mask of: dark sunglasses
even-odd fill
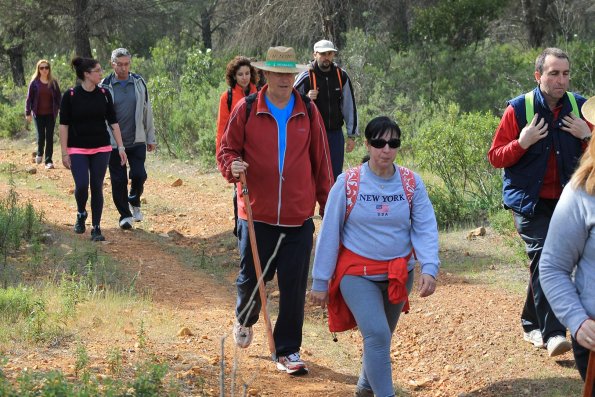
[[[382,149],[383,148],[388,144],[390,148],[394,149],[400,147],[401,142],[399,138],[395,138],[388,140],[388,141],[384,139],[371,139],[369,142],[371,146],[378,149]]]
[[[48,70],[51,68],[48,66],[40,66],[39,68],[40,70],[44,70],[44,69]]]

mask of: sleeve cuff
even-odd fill
[[[328,291],[328,280],[317,279],[313,279],[312,288],[312,290],[321,292]]]
[[[436,279],[438,274],[439,266],[438,264],[430,263],[426,264],[421,265],[421,273],[430,275]]]

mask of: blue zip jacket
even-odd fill
[[[534,96],[534,110],[539,116],[539,121],[543,117],[548,125],[548,133],[547,137],[530,146],[527,151],[515,165],[504,169],[503,184],[503,197],[504,205],[514,211],[528,216],[532,216],[539,197],[552,145],[555,150],[558,170],[562,187],[566,185],[575,169],[583,152],[581,141],[562,129],[562,119],[572,112],[572,106],[566,93],[561,99],[562,108],[556,121],[538,86],[533,90]],[[526,126],[525,93],[507,102],[513,107],[520,132]],[[574,93],[579,110],[586,99],[578,94]]]

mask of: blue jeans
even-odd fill
[[[144,190],[144,184],[147,178],[147,174],[145,169],[146,151],[145,143],[132,146],[125,149],[130,167],[129,175],[127,175],[127,166],[120,164],[120,158],[118,150],[112,150],[109,163],[109,167],[112,189],[112,195],[114,203],[120,215],[120,220],[132,216],[130,211],[129,204],[140,208],[140,198]],[[128,176],[131,181],[130,193],[128,190]]]
[[[279,288],[279,311],[273,334],[277,356],[285,356],[299,351],[301,346],[306,287],[313,239],[314,225],[312,219],[307,219],[301,227],[284,227],[271,225],[259,222],[254,223],[257,245],[261,267],[265,268],[274,251],[281,233],[286,235],[282,241],[276,256],[271,262],[270,266],[264,277],[265,282],[272,280],[276,271]],[[257,322],[262,304],[257,290],[254,296],[254,306],[251,311],[242,312],[252,302],[250,298],[253,292],[258,288],[248,230],[248,222],[242,219],[238,219],[238,242],[240,254],[240,271],[236,281],[237,293],[236,316],[239,322],[249,327]]]
[[[92,226],[99,226],[101,220],[104,201],[103,194],[103,185],[110,155],[110,152],[101,152],[92,155],[78,154],[74,154],[70,155],[71,165],[71,170],[75,183],[75,196],[78,212],[82,213],[86,211],[86,205],[89,193],[89,185],[91,192],[91,200],[92,222]]]
[[[343,169],[344,158],[345,148],[345,140],[342,129],[332,130],[327,131],[327,137],[328,141],[331,160],[332,168],[334,179],[336,182],[337,177],[342,173]]]
[[[388,299],[388,281],[382,282],[372,281],[360,276],[344,275],[340,283],[341,294],[355,319],[364,341],[363,362],[358,382],[358,387],[373,390],[375,396],[381,397],[394,396],[395,394],[392,382],[392,375],[390,353],[391,339],[405,302],[397,304],[391,304]],[[409,293],[413,284],[414,274],[412,269],[409,273],[406,286]]]
[[[555,316],[543,291],[539,279],[539,261],[553,212],[558,200],[548,199],[540,199],[536,206],[532,217],[526,216],[513,212],[514,220],[517,231],[525,243],[526,251],[530,261],[530,278],[525,302],[521,317],[522,326],[525,332],[529,332],[535,329],[541,330],[544,344],[552,337],[560,335],[565,337],[566,329]]]

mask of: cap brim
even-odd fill
[[[581,112],[584,118],[592,124],[595,124],[595,96],[594,96],[590,98],[582,105]]]
[[[334,48],[319,48],[314,50],[316,51],[314,52],[320,52],[318,53],[327,52],[336,52],[338,51]]]
[[[251,65],[257,68],[265,71],[269,71],[279,73],[286,73],[290,74],[297,73],[304,71],[308,69],[308,65],[299,64],[295,64],[295,68],[276,66],[269,66],[265,65],[265,62],[252,62]]]

